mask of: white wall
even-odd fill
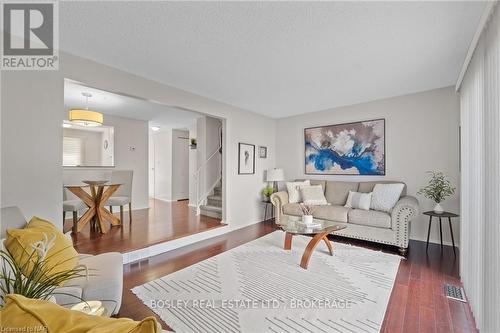
[[[62,77],[58,71],[2,71],[1,78],[1,206],[19,206],[26,218],[30,218],[35,215],[53,221],[58,227],[62,228],[62,138],[63,81]]]
[[[72,168],[64,168],[63,175],[63,180],[65,184],[76,183],[84,179],[99,179],[103,177],[108,180],[112,170],[133,170],[132,205],[132,209],[143,209],[149,207],[148,192],[148,123],[145,121],[126,118],[108,115],[104,115],[104,125],[114,127],[114,154],[115,168],[88,168],[84,167]],[[128,206],[124,208],[128,209]]]
[[[105,115],[104,125],[114,126],[114,145],[115,149],[114,153],[115,165],[115,169],[120,170],[133,170],[132,209],[140,209],[149,207],[148,190],[148,142],[149,138],[148,131],[148,122],[144,121],[120,117]]]
[[[172,132],[172,200],[189,199],[189,132],[190,131],[173,129]]]
[[[408,195],[414,195],[427,181],[426,171],[433,170],[444,171],[458,188],[459,177],[459,100],[453,89],[449,87],[435,90],[334,109],[281,119],[277,121],[276,166],[284,169],[286,179],[308,178],[363,181],[382,179],[403,181],[408,185]],[[325,125],[374,119],[386,118],[386,176],[313,176],[304,174],[304,128]],[[421,214],[412,224],[411,239],[426,240],[428,220]],[[443,207],[447,210],[459,213],[459,196],[456,195],[444,202]],[[422,211],[430,210],[434,207],[432,202],[418,195]],[[431,240],[439,243],[439,233],[435,222],[431,234]],[[459,223],[457,219],[453,222],[455,243],[459,240]],[[448,227],[443,224],[443,239],[451,243]]]
[[[158,132],[151,135],[153,142],[152,160],[154,161],[154,168],[152,176],[153,189],[153,193],[152,197],[158,199],[166,201],[172,201],[172,130],[167,129],[160,132]]]

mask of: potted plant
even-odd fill
[[[309,206],[302,203],[300,203],[300,208],[303,214],[302,219],[303,223],[307,225],[313,223],[313,219],[312,208]]]
[[[435,205],[434,212],[439,214],[444,212],[444,210],[440,204],[445,198],[450,196],[454,194],[456,189],[446,177],[442,172],[429,171],[428,173],[431,177],[427,185],[418,191],[417,193],[422,195],[427,198],[434,201]]]
[[[190,141],[190,145],[191,149],[196,149],[197,145],[197,139],[195,138],[191,138]]]
[[[262,189],[261,193],[266,201],[270,201],[270,197],[274,192],[274,191],[273,187],[267,186],[263,189]]]

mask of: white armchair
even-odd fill
[[[86,277],[81,277],[70,280],[62,287],[57,288],[55,292],[58,293],[70,294],[66,295],[58,294],[54,295],[57,303],[64,306],[69,306],[81,301],[78,299],[89,300],[101,300],[112,314],[118,314],[122,300],[123,276],[123,262],[122,253],[110,252],[96,255],[80,254],[78,265],[84,265],[89,271]],[[3,249],[3,240],[6,236],[6,228],[22,228],[28,223],[18,207],[7,207],[1,209],[1,235],[2,242],[1,246]]]

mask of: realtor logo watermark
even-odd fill
[[[58,3],[54,1],[35,1],[31,2],[2,2],[1,11],[3,34],[2,50],[1,57],[0,68],[4,70],[57,70],[59,61],[58,51],[59,47],[58,10]]]

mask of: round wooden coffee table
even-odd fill
[[[314,235],[306,247],[303,254],[300,265],[302,268],[307,269],[311,255],[319,242],[323,241],[328,248],[330,255],[333,255],[333,248],[331,242],[327,239],[327,235],[346,228],[346,225],[330,221],[313,218],[313,225],[307,225],[302,222],[302,217],[283,215],[278,225],[285,233],[284,250],[291,250],[292,241],[293,235]]]

